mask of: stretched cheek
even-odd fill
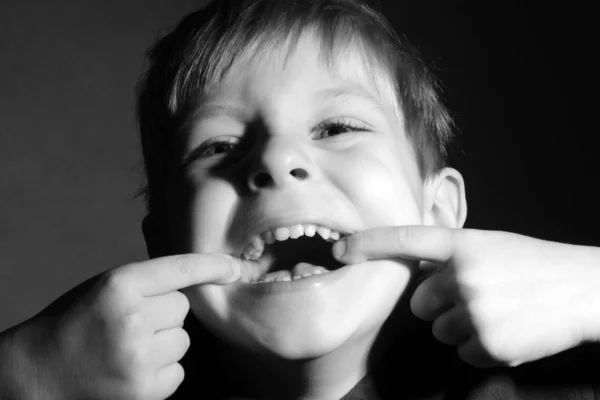
[[[346,189],[352,201],[363,219],[365,226],[370,227],[392,225],[421,224],[420,214],[414,194],[406,179],[397,168],[392,168],[381,160],[368,159],[363,161],[349,165],[347,171],[352,171],[352,179],[347,182]]]
[[[231,215],[234,209],[235,199],[235,191],[228,184],[217,182],[205,184],[197,190],[192,200],[189,218],[190,223],[191,247],[190,251],[202,253],[219,252],[227,251],[226,247],[227,241],[226,234]]]

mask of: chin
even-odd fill
[[[375,335],[391,312],[408,285],[414,267],[399,261],[382,260],[347,266],[327,277],[320,277],[297,284],[286,282],[259,285],[242,283],[225,286],[209,285],[192,287],[186,290],[193,314],[218,337],[255,354],[293,360],[321,357],[332,352],[348,343],[359,342]]]
[[[259,353],[271,357],[288,360],[302,360],[318,358],[326,355],[342,347],[356,332],[357,327],[351,325],[340,328],[332,321],[321,323],[295,321],[288,325],[278,325],[265,335],[263,330],[256,332],[249,331],[247,338],[251,338],[258,346],[254,349]],[[244,346],[249,341],[246,339]]]

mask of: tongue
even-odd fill
[[[290,270],[280,270],[267,273],[263,275],[259,278],[257,282],[269,282],[285,280],[289,281],[294,280],[301,279],[308,276],[326,273],[330,271],[325,268],[320,266],[313,265],[308,263],[298,263]]]
[[[297,263],[293,268],[291,272],[292,277],[297,276],[302,276],[308,274],[312,275],[313,274],[324,273],[328,271],[327,269],[321,266],[317,266],[306,262]]]

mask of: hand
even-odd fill
[[[419,318],[433,322],[433,334],[439,342],[458,346],[459,357],[475,367],[512,366],[549,356],[578,345],[585,341],[600,340],[600,249],[545,241],[511,233],[421,226],[377,228],[357,233],[346,238],[346,254],[338,258],[341,262],[353,264],[370,259],[397,258],[420,260],[422,269],[434,267],[433,272],[416,289],[411,300],[411,311]],[[344,246],[338,242],[334,247],[334,253]]]
[[[123,266],[106,272],[67,293],[36,316],[10,331],[10,342],[19,349],[11,353],[25,354],[29,361],[18,360],[11,365],[31,365],[15,373],[32,372],[25,377],[36,393],[30,398],[43,399],[165,399],[173,393],[183,380],[184,372],[179,362],[188,348],[190,339],[182,328],[184,319],[189,309],[188,299],[178,289],[198,284],[227,284],[237,280],[242,273],[247,273],[245,263],[230,256],[190,254],[160,258]]]

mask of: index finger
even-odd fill
[[[336,242],[333,249],[334,255],[340,262],[357,263],[372,259],[401,258],[426,261],[434,263],[445,263],[451,258],[454,252],[454,236],[457,230],[448,228],[418,225],[413,226],[395,226],[374,228],[358,232]],[[339,255],[345,244],[345,251],[343,255]]]
[[[144,262],[129,265],[126,272],[140,288],[143,295],[150,296],[167,293],[197,284],[228,284],[239,280],[243,275],[247,274],[250,267],[247,262],[229,255],[219,254],[182,254],[157,258]]]

